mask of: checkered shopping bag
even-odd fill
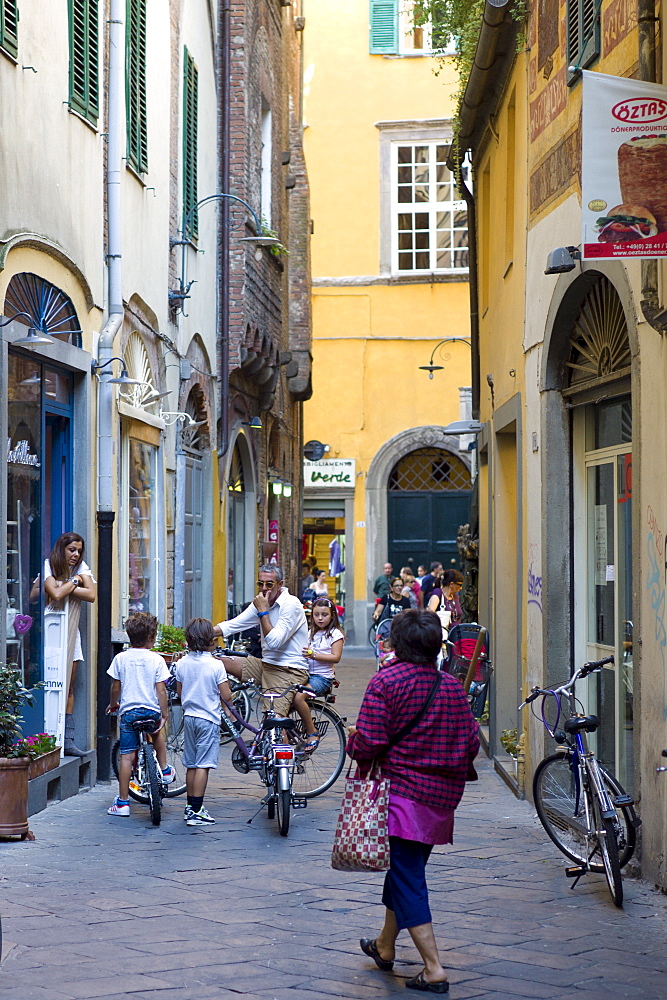
[[[367,777],[350,777],[351,766],[346,777],[345,791],[335,833],[331,863],[334,869],[346,871],[387,871],[390,865],[388,825],[389,779],[383,777],[379,768],[372,768]]]

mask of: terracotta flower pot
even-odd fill
[[[27,758],[0,758],[0,837],[20,836],[25,837],[29,833],[28,820],[28,773],[30,762]]]
[[[61,748],[58,747],[53,750],[37,757],[30,761],[29,766],[28,780],[31,780],[42,775],[48,771],[58,767],[60,760]]]

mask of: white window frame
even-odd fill
[[[453,213],[468,210],[465,201],[453,198],[448,201],[437,201],[436,161],[435,150],[437,146],[449,144],[441,139],[424,139],[407,135],[391,142],[390,155],[390,201],[391,223],[391,273],[397,276],[414,276],[428,274],[445,274],[468,275],[468,267],[449,266],[440,268],[437,263],[437,227],[438,215],[448,211]],[[426,146],[429,150],[428,175],[429,200],[424,202],[398,202],[399,183],[399,149],[403,146]],[[428,215],[428,224],[429,244],[427,252],[429,256],[429,267],[399,267],[399,215],[416,213]],[[468,249],[468,243],[466,239],[466,246],[459,249]]]
[[[129,467],[130,445],[130,438],[152,449],[153,476],[155,495],[151,499],[150,531],[151,545],[151,575],[150,608],[143,609],[157,616],[160,621],[164,621],[166,593],[162,576],[165,568],[163,531],[164,525],[164,487],[162,475],[162,450],[159,445],[151,444],[140,437],[124,431],[122,436],[121,457],[121,487],[119,521],[119,577],[121,588],[121,616],[124,621],[129,613],[129,555],[130,541],[129,520],[131,505],[129,494],[130,471]]]
[[[270,229],[272,222],[272,161],[273,157],[272,142],[272,114],[271,109],[262,99],[261,126],[261,155],[260,166],[261,180],[260,184],[261,218],[263,223]]]
[[[398,0],[398,37],[399,55],[455,55],[456,47],[454,39],[450,37],[446,47],[433,50],[432,45],[431,26],[427,23],[422,26],[422,47],[416,47],[415,42],[413,13],[415,5],[415,0]]]

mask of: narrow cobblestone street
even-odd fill
[[[1,1000],[70,1000],[90,998],[153,1000],[218,1000],[240,996],[249,1000],[304,1000],[406,996],[403,981],[421,967],[408,935],[401,935],[394,975],[380,972],[359,950],[358,939],[380,930],[381,876],[338,873],[329,868],[329,854],[342,783],[294,814],[288,839],[281,838],[263,810],[248,826],[260,799],[260,782],[233,770],[225,747],[206,804],[218,821],[212,829],[192,829],[183,824],[181,799],[165,803],[162,826],[151,827],[147,807],[133,805],[130,819],[114,819],[105,813],[113,791],[105,785],[50,808],[30,820],[37,842],[3,844],[0,895],[4,940],[0,993]],[[429,865],[431,900],[437,936],[451,980],[451,998],[571,1000],[572,995],[600,1000],[628,997],[667,999],[667,898],[643,883],[625,877],[625,910],[614,909],[603,877],[590,876],[572,892],[563,873],[564,860],[546,838],[528,803],[516,801],[485,759],[478,759],[479,783],[469,785],[457,815],[454,847],[437,848]],[[371,660],[345,658],[339,672],[342,682],[337,707],[352,720],[373,665]]]

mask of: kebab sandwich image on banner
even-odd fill
[[[584,70],[582,141],[582,258],[587,259],[645,258],[667,256],[667,87]]]

